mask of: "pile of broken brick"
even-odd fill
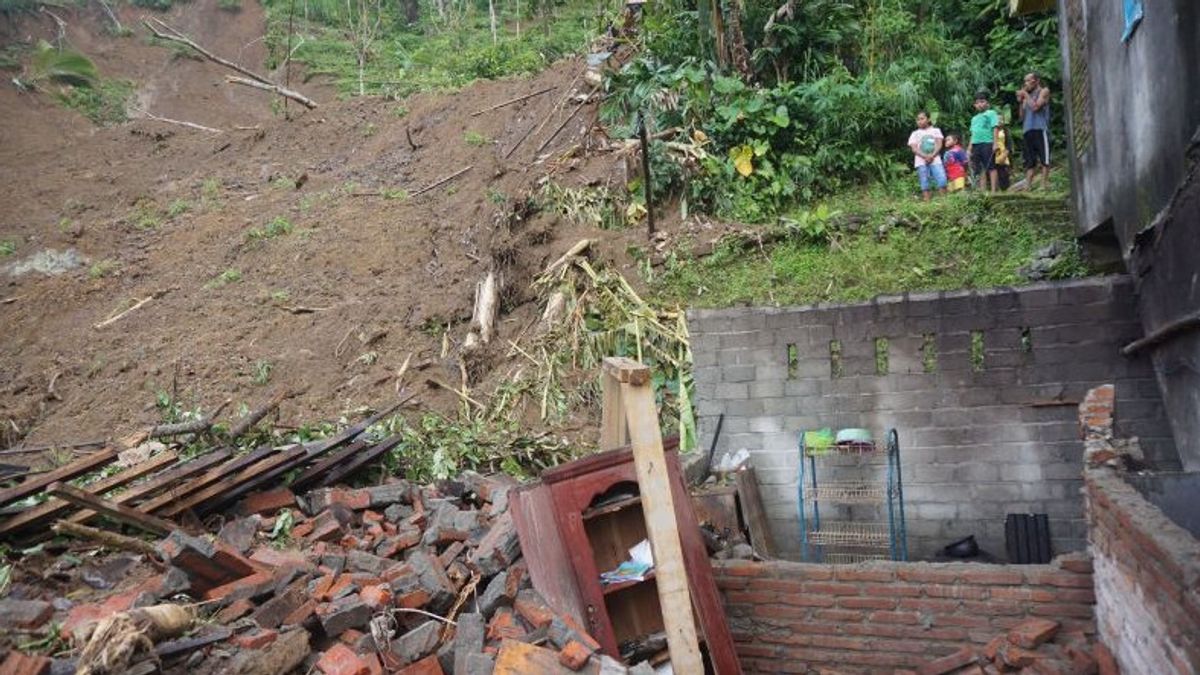
[[[56,618],[63,637],[78,644],[97,621],[116,612],[168,602],[197,606],[200,618],[186,635],[147,646],[128,663],[129,672],[254,673],[318,672],[327,675],[363,675],[386,672],[416,674],[501,672],[506,650],[521,652],[524,663],[533,649],[554,667],[540,671],[625,673],[627,668],[599,653],[599,645],[582,627],[553,611],[531,585],[508,504],[513,478],[466,472],[458,478],[423,487],[400,480],[372,487],[319,489],[297,497],[286,487],[250,494],[229,515],[216,536],[197,536],[178,529],[156,543],[159,560],[143,556],[144,580],[96,602],[73,604],[64,598],[12,597],[31,594],[27,589],[0,602],[0,625],[17,621],[22,630],[34,630]],[[72,659],[35,656],[12,649],[0,664],[0,672],[26,675],[75,671]],[[280,546],[280,520],[292,520],[287,546]]]
[[[1114,658],[1100,642],[1091,643],[1082,631],[1062,631],[1059,622],[1037,617],[1022,620],[1005,634],[995,637],[981,649],[965,647],[952,654],[927,663],[917,671],[918,675],[990,675],[1000,673],[1019,673],[1031,675],[1115,675],[1118,671]]]

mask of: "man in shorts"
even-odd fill
[[[999,122],[998,114],[990,108],[988,92],[981,91],[976,94],[974,104],[977,114],[972,118],[970,128],[970,152],[972,169],[976,177],[976,188],[980,190],[989,189],[995,193],[998,186],[998,176],[994,163],[995,129]]]
[[[1048,133],[1050,122],[1050,90],[1042,82],[1037,74],[1032,72],[1024,76],[1024,86],[1016,92],[1024,134],[1024,164],[1026,171],[1026,183],[1029,189],[1033,189],[1033,181],[1040,166],[1042,179],[1041,183],[1042,189],[1049,189],[1050,155],[1050,145]]]

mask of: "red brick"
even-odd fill
[[[989,661],[996,661],[998,657],[1000,648],[1007,642],[1007,637],[1004,635],[997,636],[987,643],[982,652],[982,656]]]
[[[803,591],[807,593],[827,595],[846,596],[854,596],[860,594],[860,587],[855,584],[850,584],[833,582],[829,583],[821,582],[810,582],[803,585]]]
[[[1083,575],[1059,571],[1027,572],[1027,578],[1030,584],[1062,587],[1085,588],[1093,588],[1093,578],[1089,575]]]
[[[539,594],[531,589],[527,589],[519,592],[514,602],[514,609],[532,626],[536,629],[550,624],[555,614]]]
[[[326,675],[370,675],[370,666],[351,649],[342,643],[336,643],[322,654],[315,667]]]
[[[374,609],[381,609],[391,605],[392,595],[390,587],[384,584],[365,586],[360,593],[360,597],[366,604]]]
[[[282,509],[295,508],[297,503],[294,493],[288,487],[280,487],[275,489],[253,493],[246,496],[240,504],[240,512],[245,515],[258,514],[272,514]]]
[[[960,584],[948,585],[928,584],[923,587],[923,592],[927,597],[940,598],[951,598],[967,600],[985,600],[989,598],[989,593],[988,589],[980,587]]]
[[[1058,597],[1055,591],[1040,588],[1022,587],[1003,587],[991,589],[990,596],[992,600],[1008,600],[1042,602],[1054,602]]]
[[[250,556],[250,560],[272,568],[289,567],[308,568],[310,564],[302,551],[294,550],[280,550],[266,545],[255,550]]]
[[[273,578],[271,574],[266,572],[258,572],[210,589],[202,594],[205,601],[210,601],[222,599],[239,590],[244,589],[250,589],[261,584],[270,582]]]
[[[865,618],[866,614],[861,611],[854,611],[838,609],[821,609],[814,612],[814,618],[820,621],[843,622],[860,622]]]
[[[396,675],[445,675],[436,654],[434,654],[415,662],[399,671]]]
[[[1109,649],[1101,642],[1097,641],[1094,645],[1094,656],[1097,663],[1099,675],[1120,675],[1120,669],[1114,657]]]
[[[1039,618],[1027,618],[1007,632],[1009,642],[1026,649],[1035,649],[1042,644],[1052,639],[1060,629],[1060,624],[1056,621]]]
[[[215,618],[217,622],[224,624],[230,623],[249,614],[255,608],[255,604],[246,598],[235,601],[216,614]]]
[[[1097,672],[1098,664],[1092,652],[1087,649],[1086,643],[1078,645],[1068,645],[1063,649],[1067,657],[1071,662],[1076,672],[1082,675],[1093,675]]]
[[[244,649],[261,649],[273,643],[278,636],[278,632],[272,629],[264,629],[249,633],[245,633],[234,636],[231,640],[235,645]]]
[[[835,572],[835,578],[839,581],[859,581],[882,582],[890,582],[895,579],[895,575],[891,569],[881,568],[866,568],[847,565],[838,567]]]
[[[961,576],[963,583],[986,585],[1020,585],[1024,583],[1024,576],[1021,571],[1013,570],[988,570],[984,565],[983,569],[964,572]]]
[[[842,597],[837,599],[837,603],[838,607],[846,609],[894,609],[897,605],[897,599],[893,598],[849,597]]]
[[[1031,608],[1031,613],[1042,616],[1058,618],[1065,617],[1090,618],[1094,616],[1094,607],[1090,605],[1066,604],[1051,604],[1050,603],[1036,605]]]
[[[576,640],[570,640],[559,653],[559,663],[573,671],[579,671],[586,665],[593,651]]]
[[[897,576],[900,580],[916,583],[956,583],[961,573],[951,569],[942,569],[926,564],[913,564],[913,565],[898,567]]]
[[[431,598],[429,592],[423,589],[417,589],[399,596],[395,600],[395,605],[400,608],[411,609],[421,608],[430,602]]]
[[[1014,668],[1021,668],[1032,665],[1037,659],[1038,655],[1034,652],[1008,642],[1004,642],[1000,647],[998,651],[999,661],[1008,666]]]
[[[919,613],[913,612],[880,611],[871,613],[868,618],[868,621],[889,624],[915,624],[920,623],[921,617]]]
[[[12,649],[7,655],[3,662],[0,662],[0,675],[45,675],[51,671],[52,660],[46,656],[25,654]]]
[[[46,623],[54,615],[54,608],[50,603],[40,600],[22,600],[9,598],[0,600],[0,629],[13,629],[34,630]]]
[[[927,663],[918,669],[918,675],[943,675],[973,663],[976,658],[975,652],[970,648],[964,647],[951,654]]]
[[[497,610],[489,624],[486,636],[488,640],[499,640],[507,638],[518,639],[526,635],[526,631],[514,613],[506,607]]]
[[[912,584],[892,583],[886,584],[863,584],[861,587],[862,595],[870,597],[884,596],[891,597],[919,597],[921,594],[921,586]]]
[[[1069,556],[1062,556],[1056,561],[1059,567],[1070,572],[1089,575],[1093,573],[1093,563],[1091,557],[1076,556],[1073,555]]]
[[[717,569],[723,574],[733,576],[766,576],[767,565],[748,561],[738,561],[736,562],[722,562]]]
[[[289,626],[300,625],[316,612],[317,605],[317,601],[310,598],[283,618],[281,625]]]
[[[362,654],[361,657],[368,666],[370,675],[386,675],[387,671],[384,667],[378,655],[373,653]]]

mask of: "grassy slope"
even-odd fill
[[[824,301],[861,301],[883,293],[1028,284],[1017,272],[1038,250],[1055,241],[1072,242],[1074,235],[1064,191],[1060,188],[1049,193],[1000,195],[957,194],[925,204],[908,195],[899,197],[878,188],[838,196],[825,204],[830,215],[825,224],[831,231],[827,241],[794,236],[766,249],[727,244],[718,248],[713,255],[696,260],[680,254],[669,260],[665,272],[651,282],[657,301],[700,307],[718,307],[742,304],[805,304]],[[1083,276],[1089,271],[1073,245],[1064,261],[1053,270],[1056,278]]]

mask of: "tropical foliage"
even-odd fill
[[[674,153],[690,177],[680,195],[689,209],[699,208],[744,221],[769,221],[795,202],[805,202],[872,179],[885,179],[906,171],[904,143],[916,112],[925,108],[945,131],[965,129],[976,90],[990,90],[1002,111],[1012,103],[1023,72],[1037,69],[1052,81],[1058,72],[1057,19],[1052,15],[1030,20],[1008,17],[1006,0],[823,0],[789,1],[780,6],[761,0],[728,0],[719,6],[707,6],[708,0],[667,0],[647,4],[641,55],[607,80],[608,98],[601,115],[616,135],[630,134],[636,114],[644,112],[654,132],[679,127],[700,146],[691,153]]]

